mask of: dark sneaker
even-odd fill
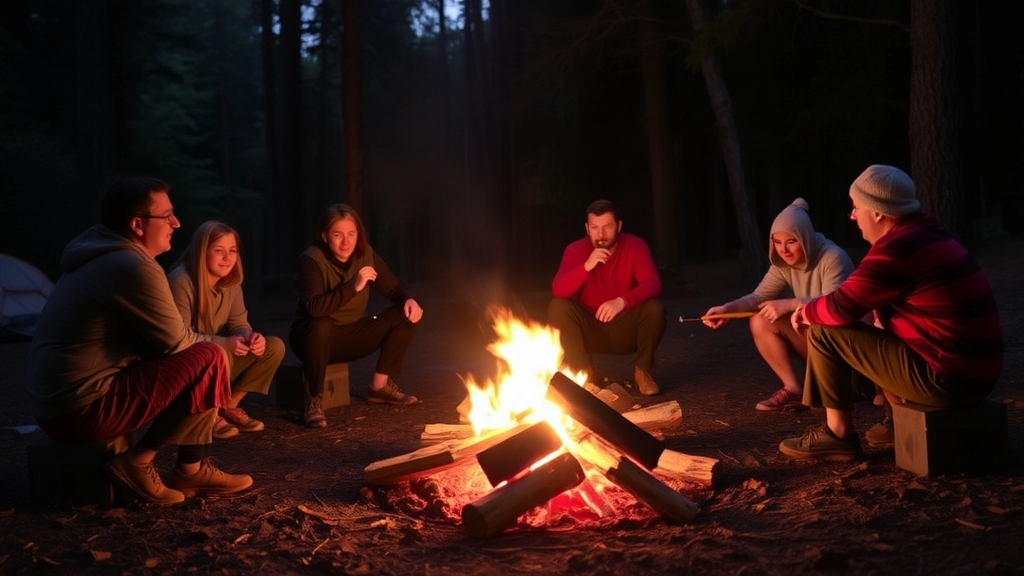
[[[640,393],[646,396],[652,396],[660,393],[660,389],[650,372],[647,370],[639,367],[635,367],[634,374],[634,381]]]
[[[131,462],[129,454],[126,452],[114,457],[105,464],[105,471],[109,478],[118,485],[138,495],[146,501],[162,505],[171,505],[183,502],[186,497],[183,493],[165,486],[152,462],[143,466],[137,466]]]
[[[760,411],[789,411],[802,410],[808,408],[802,402],[802,394],[794,393],[784,388],[775,392],[767,399],[760,402],[756,405],[756,409]]]
[[[799,459],[817,459],[845,461],[858,459],[863,455],[859,439],[855,434],[849,439],[840,439],[833,434],[825,423],[809,428],[802,437],[790,438],[782,441],[779,446],[779,451],[790,458]]]
[[[253,482],[251,476],[243,474],[229,474],[218,469],[213,463],[211,458],[207,457],[201,461],[199,470],[191,476],[183,474],[180,470],[176,468],[168,484],[188,497],[199,495],[223,495],[232,494],[249,488]]]
[[[370,388],[367,394],[367,400],[371,403],[383,403],[399,405],[409,405],[417,403],[418,399],[414,396],[403,393],[395,382],[389,378],[385,386],[378,390]]]
[[[886,448],[893,447],[895,441],[894,428],[891,416],[886,415],[884,419],[879,423],[871,427],[865,434],[865,439],[870,446],[878,448]]]
[[[239,432],[238,428],[219,415],[218,415],[215,421],[213,432],[213,437],[219,439],[228,439],[238,436]]]
[[[236,427],[239,431],[246,432],[256,432],[264,430],[264,425],[261,421],[250,418],[244,409],[238,407],[234,408],[221,408],[220,413],[221,417],[228,422]]]
[[[304,418],[306,426],[312,428],[322,428],[327,426],[326,420],[322,406],[322,397],[318,396],[309,399],[307,405]]]

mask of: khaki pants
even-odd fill
[[[930,406],[948,406],[972,404],[985,397],[991,390],[992,384],[971,381],[938,373],[920,356],[904,342],[889,332],[863,323],[856,323],[837,327],[816,325],[810,326],[807,333],[808,353],[803,403],[809,406],[830,408],[847,411],[851,409],[860,395],[853,384],[859,375],[867,378],[883,389],[909,401]]]

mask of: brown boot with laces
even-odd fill
[[[646,396],[652,396],[660,393],[660,389],[649,370],[647,370],[636,366],[634,373],[634,381],[640,393]]]
[[[185,500],[185,495],[180,491],[166,487],[162,481],[152,461],[145,465],[140,466],[132,463],[130,454],[126,452],[113,457],[105,464],[104,469],[107,475],[115,484],[136,494],[148,502],[163,505],[171,505],[180,503]]]
[[[218,469],[213,463],[211,458],[207,457],[200,461],[200,468],[195,474],[189,475],[183,474],[177,466],[168,484],[188,497],[199,495],[223,495],[232,494],[249,488],[253,482],[251,476],[244,474],[229,474]]]

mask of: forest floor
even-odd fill
[[[243,405],[267,426],[265,431],[216,442],[208,449],[223,469],[252,474],[254,488],[233,498],[194,498],[177,507],[31,506],[25,447],[43,440],[33,423],[21,385],[28,343],[0,343],[0,564],[0,574],[47,573],[402,574],[805,574],[1024,574],[1024,441],[1024,241],[1010,239],[979,251],[979,257],[995,287],[1006,334],[1006,364],[991,398],[1007,404],[1010,430],[1008,467],[998,474],[919,477],[896,466],[893,450],[868,449],[864,461],[803,463],[782,458],[776,445],[824,419],[821,410],[764,414],[753,407],[779,385],[755,351],[744,322],[734,322],[717,331],[674,320],[745,293],[735,262],[689,268],[665,300],[670,322],[657,356],[656,376],[664,392],[658,397],[636,399],[641,404],[677,400],[683,409],[683,425],[663,438],[667,449],[720,460],[712,486],[672,485],[701,506],[697,517],[686,525],[673,524],[621,493],[608,492],[618,511],[606,517],[559,513],[556,505],[530,516],[536,525],[519,525],[492,539],[473,539],[459,521],[459,510],[480,469],[441,473],[427,481],[368,488],[362,474],[367,464],[416,450],[426,423],[457,423],[456,405],[466,396],[462,376],[485,374],[495,363],[485,350],[489,331],[478,307],[418,286],[427,312],[406,362],[403,387],[424,401],[412,407],[375,406],[365,401],[365,385],[373,368],[372,358],[351,364],[352,405],[329,410],[327,429],[310,430],[299,425],[294,414],[277,409],[273,394],[247,398]],[[264,332],[286,336],[292,303],[253,305],[252,323]],[[632,376],[631,358],[598,357],[598,368],[608,379],[625,383]],[[854,413],[861,434],[882,417],[882,410],[865,400]],[[518,296],[512,309],[540,315],[547,296],[537,293]],[[168,449],[158,457],[166,477],[174,455]]]

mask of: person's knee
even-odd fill
[[[561,298],[554,298],[549,303],[547,312],[548,314],[548,322],[553,325],[561,325],[571,321],[576,303],[572,300]]]
[[[189,353],[195,354],[199,361],[204,365],[221,367],[226,370],[229,365],[227,354],[223,347],[215,343],[203,341],[204,342],[197,342],[187,349]]]
[[[264,355],[269,361],[278,360],[283,360],[285,353],[285,345],[282,339],[276,336],[266,336],[266,345]]]

